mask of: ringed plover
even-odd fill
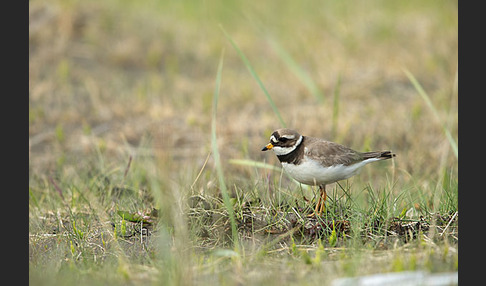
[[[261,151],[273,150],[282,165],[283,169],[293,178],[302,184],[319,186],[320,192],[320,196],[314,211],[310,216],[321,215],[325,207],[325,203],[327,196],[325,187],[328,184],[349,178],[357,174],[362,167],[369,163],[392,158],[396,155],[390,151],[359,152],[345,146],[318,138],[300,135],[297,131],[290,129],[285,128],[275,130],[270,137],[270,142]]]

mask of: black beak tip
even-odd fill
[[[263,147],[261,151],[267,151],[269,149],[266,147],[267,146]]]

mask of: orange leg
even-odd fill
[[[316,216],[317,212],[318,212],[319,206],[321,202],[321,197],[319,197],[318,201],[315,208],[314,212],[306,216],[308,217],[312,217]]]
[[[321,186],[319,186],[320,191],[320,195],[318,200],[314,211],[312,214],[308,215],[308,217],[313,217],[317,215],[320,216],[325,209],[325,202],[327,198],[327,195],[325,189],[325,185]]]
[[[326,185],[322,185],[321,187],[320,185],[321,195],[321,203],[318,214],[320,216],[325,209],[325,202],[327,198],[326,187]]]
[[[322,196],[320,196],[317,203],[315,208],[314,213],[318,215],[320,213],[318,212],[321,204],[321,202]]]

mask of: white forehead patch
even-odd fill
[[[277,143],[278,141],[273,135],[270,137],[270,141],[273,143]]]

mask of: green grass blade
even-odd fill
[[[429,96],[428,95],[413,75],[412,73],[411,73],[406,69],[403,70],[419,94],[423,99],[436,118],[438,122],[441,122],[439,115]],[[446,127],[445,125],[441,123],[442,128],[449,143],[454,153],[456,158],[458,158],[458,148],[456,140],[453,137],[450,132]]]
[[[271,170],[278,171],[280,172],[282,169],[273,165],[257,161],[244,159],[233,159],[229,160],[229,163],[237,165],[248,166],[259,168],[267,169]]]
[[[337,83],[335,89],[334,88],[333,101],[333,105],[332,124],[332,128],[331,133],[333,137],[336,137],[337,131],[337,127],[339,112],[339,105],[340,91],[341,79],[341,75],[338,75]]]
[[[236,253],[239,253],[239,245],[237,229],[234,210],[229,197],[226,185],[222,166],[221,164],[220,155],[217,144],[216,128],[217,108],[219,98],[224,54],[224,49],[223,49],[218,67],[215,90],[213,97],[213,103],[211,133],[211,141],[212,151],[217,172],[218,178],[219,183],[222,195],[224,204],[229,214],[232,232],[232,237]]]
[[[298,185],[304,188],[307,188],[307,186],[300,183],[291,177],[288,173],[284,172],[282,168],[276,166],[261,162],[247,159],[231,159],[230,158],[229,163],[236,165],[247,166],[258,168],[267,169],[274,171],[280,172],[284,174],[293,182],[297,185]]]
[[[230,36],[227,33],[221,25],[220,26],[220,27],[226,37],[237,52],[240,57],[249,71],[250,73],[257,82],[267,98],[268,101],[279,120],[283,128],[287,126],[281,116],[279,111],[273,100],[266,89],[263,83],[260,79],[247,58]]]
[[[297,77],[302,83],[317,100],[320,104],[324,102],[324,96],[322,92],[318,86],[312,78],[304,69],[300,67],[297,63],[284,48],[271,38],[269,41],[272,47],[278,54],[288,67]]]
[[[37,207],[35,208],[39,208],[39,205],[35,195],[30,186],[29,187],[29,203],[31,202]]]

